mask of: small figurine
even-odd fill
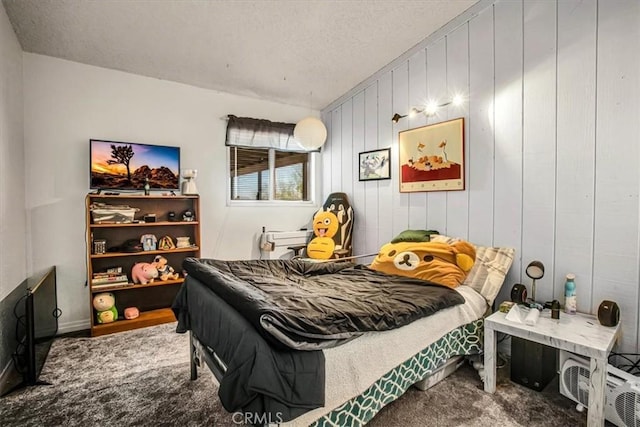
[[[179,273],[175,272],[173,268],[167,264],[167,259],[161,255],[157,255],[154,260],[151,264],[155,267],[158,272],[158,276],[162,281],[171,280],[175,280],[179,278]]]
[[[144,194],[148,196],[149,194],[150,196],[150,188],[149,179],[147,178],[145,178],[144,190]]]

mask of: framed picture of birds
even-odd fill
[[[399,178],[400,192],[448,191],[465,189],[465,179],[464,168],[465,164],[464,145],[464,117],[399,132]]]

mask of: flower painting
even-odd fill
[[[464,177],[464,119],[460,118],[452,120],[399,132],[400,192],[410,192],[456,190],[464,190],[465,186]]]

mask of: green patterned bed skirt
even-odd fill
[[[350,400],[312,423],[311,426],[316,427],[332,426],[336,427],[353,426],[362,426],[370,420],[385,406],[400,397],[412,385],[426,377],[450,358],[457,355],[468,355],[480,353],[483,347],[483,327],[484,319],[480,319],[455,329],[415,355],[387,373],[361,394]]]

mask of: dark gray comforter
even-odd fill
[[[382,331],[397,328],[451,306],[465,302],[464,298],[455,290],[420,280],[380,273],[364,266],[347,263],[312,263],[299,260],[270,260],[228,261],[188,258],[183,265],[188,274],[193,276],[212,290],[246,318],[267,339],[275,345],[301,350],[315,350],[336,346],[369,331]]]
[[[279,350],[270,345],[246,319],[209,288],[193,277],[189,275],[179,290],[172,307],[178,321],[176,332],[183,333],[191,330],[200,343],[213,350],[226,365],[226,371],[220,382],[218,393],[221,403],[227,411],[255,414],[256,418],[266,416],[268,420],[287,421],[315,408],[325,406],[325,370],[324,355],[322,351],[311,351]]]
[[[225,261],[189,258],[182,264],[188,275],[172,306],[178,320],[177,332],[193,331],[202,344],[213,349],[228,367],[220,383],[219,394],[223,406],[231,412],[240,410],[257,414],[267,414],[271,419],[290,420],[310,410],[324,405],[324,381],[325,377],[324,354],[318,349],[330,347],[354,338],[367,331],[378,331],[396,328],[444,308],[464,302],[463,297],[454,290],[419,280],[388,275],[348,263],[312,263],[288,260],[250,261]]]

